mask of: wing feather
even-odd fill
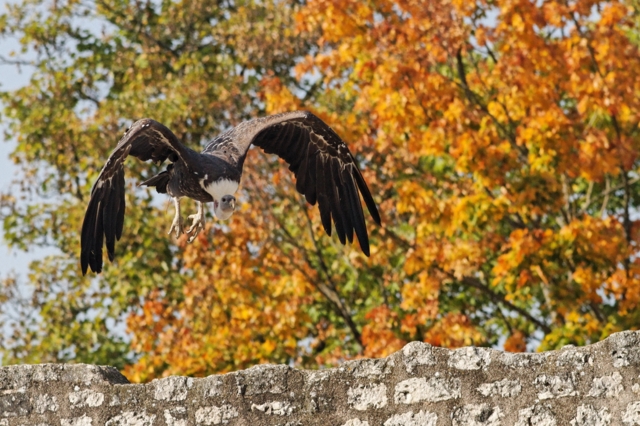
[[[305,192],[304,194],[307,201],[312,206],[316,204],[317,200],[317,184],[313,183],[318,181],[321,177],[322,173],[318,173],[319,170],[322,171],[322,161],[320,153],[316,153],[314,157],[309,160],[309,171],[308,176],[312,177],[311,184],[305,186]]]
[[[204,151],[214,154],[232,141],[236,150],[241,153],[242,162],[250,145],[253,144],[263,149],[266,153],[273,153],[285,160],[296,177],[296,190],[305,196],[306,200],[313,206],[317,201],[323,227],[330,236],[332,218],[340,243],[352,242],[354,230],[364,254],[369,255],[369,240],[360,195],[364,201],[371,216],[376,223],[381,224],[381,219],[374,200],[353,156],[343,141],[329,126],[316,116],[306,111],[295,111],[252,120],[240,124],[217,142],[212,142]]]
[[[323,226],[327,234],[331,236],[332,232],[331,219],[331,210],[329,200],[325,189],[328,185],[326,181],[330,179],[327,173],[317,173],[316,180],[316,190],[319,212],[320,210],[321,219]],[[321,171],[323,170],[324,160],[322,154],[317,157],[317,170]]]
[[[343,223],[343,227],[345,234],[347,240],[351,243],[353,242],[353,225],[349,211],[350,205],[349,207],[346,191],[346,186],[342,179],[341,168],[340,164],[336,161],[332,161],[332,175],[336,184],[336,191],[338,194],[340,203],[338,212]]]
[[[115,248],[115,238],[117,223],[117,219],[120,207],[119,204],[119,194],[124,188],[124,182],[121,188],[118,184],[119,176],[123,174],[120,169],[116,174],[113,179],[116,183],[111,186],[111,190],[105,194],[104,205],[102,213],[103,227],[109,261],[113,261]]]
[[[151,119],[143,119],[135,122],[120,140],[101,171],[91,191],[91,197],[86,211],[81,233],[81,267],[84,276],[88,268],[97,273],[102,271],[102,251],[105,238],[109,259],[113,261],[115,253],[115,242],[121,238],[124,224],[125,198],[124,161],[129,154],[144,161],[151,160],[158,162],[162,162],[168,159],[172,161],[185,161],[188,165],[193,151],[181,144],[175,135],[165,126]]]
[[[364,200],[368,210],[376,223],[381,224],[381,219],[374,200],[364,179],[359,169],[356,167],[352,176],[354,177],[361,194]]]
[[[342,244],[346,244],[346,233],[345,226],[340,209],[340,196],[336,182],[336,178],[333,173],[333,168],[329,162],[326,172],[329,178],[325,180],[326,190],[329,197],[329,206],[330,206],[337,234],[339,239]]]
[[[92,239],[93,245],[82,252],[82,260],[84,269],[86,272],[86,265],[90,265],[93,271],[97,268],[97,263],[96,258],[102,259],[102,224],[102,218],[101,199],[98,197],[93,197],[90,201],[83,225],[81,237],[83,240],[87,240],[92,233],[98,237]]]
[[[117,215],[116,224],[116,240],[120,239],[122,235],[124,225],[125,203],[125,199],[124,182],[121,184],[122,188],[119,192],[119,207]],[[122,177],[124,181],[124,174],[123,172]]]
[[[296,134],[296,129],[291,127],[280,127],[278,137],[280,140],[280,146],[278,151],[288,153],[285,155],[291,159],[292,157],[291,149],[295,143],[296,137],[295,132]]]
[[[346,194],[349,206],[349,212],[351,216],[351,220],[357,237],[364,253],[369,253],[369,244],[367,230],[366,230],[363,210],[357,193],[356,188],[352,174],[345,169],[344,169],[342,173],[343,180],[349,182],[343,187],[345,187],[347,194]]]
[[[306,132],[299,130],[299,139],[292,137],[290,141],[290,144],[287,150],[286,158],[282,157],[285,161],[293,166],[293,164],[298,164],[300,160],[304,155],[307,151],[307,148],[309,144],[310,135]],[[291,127],[295,129],[295,126],[288,126]],[[293,170],[295,174],[295,170]]]
[[[304,194],[307,183],[309,176],[307,172],[307,166],[312,153],[311,151],[316,147],[313,144],[307,143],[304,150],[304,153],[300,159],[294,159],[298,164],[297,169],[294,173],[297,178],[296,183],[296,189],[299,193]]]

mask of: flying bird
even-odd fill
[[[176,237],[185,232],[180,211],[181,197],[193,198],[198,204],[197,213],[187,217],[193,221],[187,232],[191,243],[204,227],[205,221],[204,204],[213,202],[215,217],[226,221],[233,213],[236,206],[235,194],[241,179],[244,162],[249,148],[254,145],[285,160],[296,177],[296,188],[312,206],[318,204],[322,225],[330,237],[332,229],[332,218],[340,243],[353,242],[354,230],[364,255],[370,256],[369,240],[359,193],[362,197],[374,221],[381,225],[381,220],[375,203],[355,159],[342,139],[321,119],[307,111],[294,111],[246,121],[216,137],[199,153],[183,145],[172,131],[159,122],[146,118],[136,121],[125,133],[108,159],[92,189],[81,232],[81,268],[84,276],[88,268],[99,274],[103,267],[102,252],[105,242],[110,262],[114,260],[115,242],[122,236],[125,208],[124,160],[130,155],[144,161],[151,160],[159,163],[170,160],[165,170],[141,183],[173,198],[176,213],[168,234],[175,232]]]

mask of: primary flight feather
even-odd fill
[[[190,243],[204,227],[204,203],[213,202],[216,218],[226,220],[234,213],[236,202],[234,195],[240,183],[244,161],[249,148],[253,144],[285,160],[296,177],[296,188],[312,206],[318,204],[324,230],[331,236],[332,220],[341,243],[352,242],[354,231],[364,254],[370,255],[368,235],[359,194],[361,195],[374,221],[380,225],[381,220],[375,203],[352,154],[339,136],[325,123],[311,112],[295,111],[246,121],[218,136],[199,153],[183,145],[171,130],[160,123],[148,118],[136,121],[123,136],[108,159],[92,189],[81,232],[81,267],[84,276],[88,268],[97,273],[103,269],[102,250],[105,243],[109,259],[114,261],[115,241],[120,239],[123,230],[125,203],[124,160],[130,155],[144,161],[170,162],[165,170],[142,183],[156,188],[159,193],[165,193],[173,198],[176,211],[169,233],[175,232],[177,238],[184,231],[180,211],[180,198],[188,197],[198,201],[198,212],[188,217],[194,221],[187,232]]]

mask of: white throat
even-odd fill
[[[226,179],[221,179],[217,181],[212,182],[208,185],[204,186],[204,179],[200,180],[200,184],[206,192],[207,192],[212,196],[215,201],[220,201],[224,195],[233,195],[237,190],[238,186],[238,182]]]

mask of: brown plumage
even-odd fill
[[[333,219],[340,243],[353,242],[354,231],[363,252],[369,257],[369,240],[360,198],[361,195],[374,221],[381,223],[376,205],[353,156],[341,138],[325,123],[310,112],[296,111],[246,121],[218,136],[200,154],[181,144],[175,135],[165,126],[151,119],[143,119],[135,122],[122,138],[107,161],[93,187],[81,233],[81,264],[83,275],[89,268],[98,273],[102,270],[102,247],[105,240],[109,259],[114,260],[115,241],[122,236],[125,206],[124,189],[124,159],[129,155],[156,162],[171,161],[166,170],[142,183],[173,197],[177,207],[176,217],[172,226],[178,235],[182,231],[179,213],[179,199],[185,195],[201,203],[214,202],[216,215],[229,216],[235,207],[235,199],[232,194],[237,188],[248,149],[252,144],[285,160],[296,177],[296,188],[312,206],[318,204],[324,229],[331,236]],[[197,217],[189,233],[197,226],[191,240],[203,226],[203,218]]]

